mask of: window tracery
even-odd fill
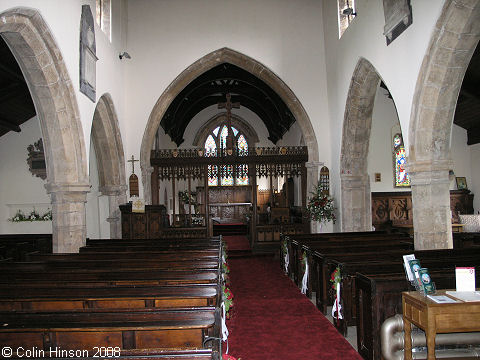
[[[211,165],[208,166],[208,186],[218,186],[249,185],[248,170],[248,166],[245,164],[240,164],[238,165],[221,165],[223,166]],[[205,152],[205,156],[221,156],[225,153],[227,145],[227,139],[229,131],[228,127],[224,122],[220,126],[216,126],[207,137],[204,144]],[[248,142],[246,136],[236,128],[232,126],[231,129],[233,135],[234,153],[240,156],[244,156],[248,155]]]

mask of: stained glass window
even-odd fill
[[[214,156],[216,149],[217,148],[216,143],[212,135],[209,135],[206,140],[205,145],[206,156]]]
[[[405,187],[410,186],[410,181],[409,176],[406,170],[406,154],[401,134],[396,134],[393,138],[394,157],[395,179],[395,187]]]
[[[248,171],[248,167],[245,163],[240,165],[222,165],[220,168],[216,165],[208,165],[208,185],[211,186],[249,185]],[[216,127],[208,136],[205,142],[205,156],[224,156],[225,154],[220,149],[226,149],[227,145],[228,128],[226,124],[221,125]],[[232,126],[231,128],[234,144],[236,147],[236,153],[240,156],[244,156],[248,155],[248,143],[246,138],[239,130]]]
[[[248,144],[244,136],[242,135],[241,134],[238,138],[237,143],[238,155],[243,156],[248,154]]]
[[[225,149],[226,149],[226,140],[228,135],[228,131],[227,126],[223,126],[222,130],[220,134],[220,148]]]
[[[218,184],[218,166],[216,165],[208,165],[208,185],[211,186],[217,186]]]
[[[234,165],[223,165],[222,168],[221,185],[224,186],[229,186],[234,185],[233,166]]]

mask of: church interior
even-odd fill
[[[0,4],[0,265],[5,278],[0,283],[0,342],[4,357],[139,359],[345,359],[478,358],[480,353],[480,299],[456,299],[449,289],[460,291],[460,269],[473,269],[471,294],[480,270],[480,141],[480,49],[480,0],[258,0],[2,0]],[[457,304],[438,304],[428,296],[444,296]],[[421,261],[418,273],[411,260]],[[423,321],[426,310],[436,314]],[[438,315],[436,327],[429,320]]]

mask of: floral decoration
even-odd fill
[[[52,212],[49,208],[43,215],[40,215],[34,208],[29,214],[25,214],[22,210],[17,210],[16,214],[11,218],[7,220],[13,222],[23,222],[44,221],[51,221],[52,219]]]
[[[188,190],[184,190],[179,192],[179,199],[185,204],[193,205],[196,213],[198,212],[198,204],[196,200],[196,193],[194,192],[190,192],[190,198]]]
[[[229,312],[231,307],[233,307],[233,294],[229,288],[224,285],[222,285],[223,300],[225,305],[225,311],[227,315],[227,318],[229,318]]]
[[[338,266],[333,273],[332,271],[330,282],[332,282],[332,288],[335,290],[337,286],[337,284],[341,282],[341,276],[340,269]]]
[[[310,193],[312,195],[309,199],[306,208],[310,218],[315,221],[324,222],[328,222],[333,221],[335,224],[336,219],[334,203],[334,199],[325,193],[320,184],[316,184],[314,191]]]

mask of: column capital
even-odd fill
[[[127,189],[128,189],[127,185],[123,184],[124,185],[108,185],[99,187],[99,191],[104,195],[116,196],[124,194],[126,194]]]
[[[306,162],[305,165],[306,168],[311,168],[320,167],[325,165],[324,162],[318,161],[308,161],[310,162]]]

